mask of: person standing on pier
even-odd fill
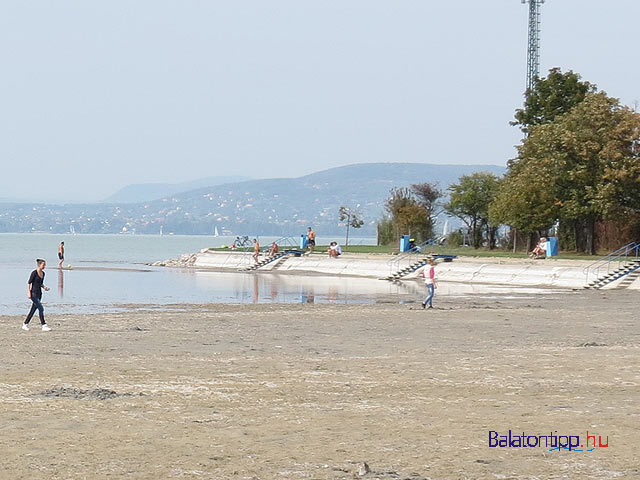
[[[315,238],[316,240],[316,235],[312,227],[308,227],[307,239],[307,243],[309,250],[308,254],[314,253],[313,252],[316,244]]]

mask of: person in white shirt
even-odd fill
[[[547,241],[546,237],[541,237],[538,243],[534,249],[530,254],[530,258],[536,259],[542,256],[546,256],[547,245]]]
[[[328,251],[329,256],[333,258],[336,258],[342,254],[342,251],[340,246],[335,241],[330,244]]]

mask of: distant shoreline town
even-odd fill
[[[350,165],[322,171],[299,178],[252,180],[210,186],[168,195],[157,199],[134,202],[71,204],[58,205],[35,203],[0,203],[0,233],[25,233],[32,232],[66,234],[70,233],[117,234],[157,234],[214,235],[216,231],[221,235],[247,234],[268,236],[297,235],[309,225],[314,225],[320,231],[329,235],[337,235],[345,230],[337,212],[342,205],[358,205],[364,222],[358,236],[375,236],[377,223],[382,215],[384,202],[392,188],[406,186],[419,181],[432,182],[443,188],[458,180],[459,176],[479,171],[490,171],[497,174],[503,174],[506,168],[493,165],[438,165],[415,163],[376,163]]]

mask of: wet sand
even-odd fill
[[[132,306],[124,313],[50,317],[52,332],[42,333],[35,318],[31,332],[20,331],[21,317],[0,317],[0,479],[200,478],[225,479],[350,479],[356,477],[359,464],[366,461],[373,471],[363,478],[406,479],[571,479],[640,478],[638,443],[640,431],[640,329],[637,318],[638,292],[627,291],[569,293],[536,299],[437,299],[435,310],[424,311],[416,305],[200,305],[142,309]],[[488,430],[506,431],[544,435],[555,429],[561,434],[585,436],[586,431],[609,437],[609,446],[590,452],[549,451],[544,448],[488,448]]]

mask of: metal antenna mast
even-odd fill
[[[526,86],[527,90],[531,90],[534,86],[535,80],[539,75],[540,26],[540,14],[541,6],[546,0],[522,0],[522,4],[529,3],[528,45],[527,66],[527,82]]]

